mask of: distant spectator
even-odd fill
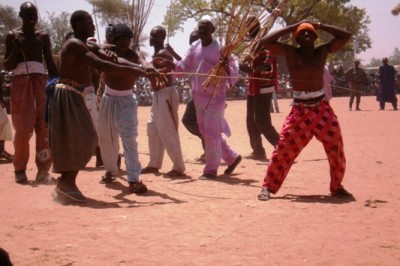
[[[388,64],[388,59],[383,57],[382,62],[384,64],[379,67],[379,73],[381,89],[378,95],[377,99],[380,103],[380,110],[384,110],[385,108],[385,102],[391,102],[394,109],[394,110],[398,110],[397,105],[397,98],[395,94],[395,76],[396,72],[393,66]]]
[[[356,99],[356,111],[360,111],[361,109],[360,108],[361,94],[363,90],[363,86],[368,83],[368,77],[364,70],[360,67],[360,62],[361,61],[358,60],[354,61],[354,67],[349,69],[345,73],[345,77],[348,82],[349,82],[351,90],[350,93],[349,109],[351,112],[354,99],[355,97]]]

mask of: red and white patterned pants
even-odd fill
[[[44,119],[45,107],[45,87],[47,80],[47,76],[40,74],[32,74],[28,75],[17,75],[13,77],[13,81],[11,93],[11,113],[12,123],[15,129],[14,146],[15,151],[13,163],[15,171],[27,170],[26,169],[29,158],[29,141],[32,136],[34,129],[36,136],[36,156],[35,160],[38,170],[43,170],[48,171],[52,163],[48,141],[48,130],[47,125]]]
[[[295,159],[312,138],[315,136],[323,145],[329,161],[331,182],[330,183],[330,190],[333,194],[340,187],[345,173],[346,161],[343,148],[343,141],[340,127],[336,116],[328,102],[324,101],[320,101],[319,105],[314,107],[294,106],[287,117],[281,130],[278,143],[272,155],[263,184],[271,193],[276,193],[279,189],[284,181]]]

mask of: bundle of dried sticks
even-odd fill
[[[133,32],[133,34],[132,43],[135,49],[139,49],[140,39],[142,33],[145,26],[151,10],[153,6],[155,0],[132,0],[133,1],[130,5],[128,0],[128,8],[129,6],[128,16],[131,23],[131,28]]]
[[[278,6],[267,17],[263,16],[259,17],[258,20],[263,27],[261,29],[258,33],[256,37],[251,40],[246,48],[247,52],[243,57],[241,61],[242,63],[247,64],[251,69],[252,63],[260,47],[260,42],[261,38],[267,34],[273,26],[276,20],[282,12],[286,7],[290,0],[282,0]],[[250,28],[254,27],[257,22],[255,19],[250,26]]]
[[[246,23],[248,17],[256,17],[262,26],[262,29],[255,39],[246,46],[250,46],[251,53],[248,55],[253,57],[257,49],[257,46],[262,36],[263,36],[270,30],[281,11],[281,10],[285,8],[289,0],[282,0],[277,9],[275,9],[270,15],[266,10],[267,6],[263,9],[257,9],[254,4],[256,0],[233,0],[230,9],[230,20],[228,23],[225,39],[225,45],[221,53],[221,59],[226,59],[239,50],[239,48],[243,48],[243,41],[248,33],[254,26],[258,22],[254,19],[254,23]],[[223,78],[220,77],[226,76],[225,69],[226,60],[221,60],[221,63],[215,66],[209,74],[209,76],[202,85],[205,88],[210,87],[214,88],[210,96],[215,96],[217,88],[219,87],[220,82],[224,82]],[[269,1],[267,5],[271,3],[273,1]]]

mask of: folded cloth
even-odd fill
[[[305,23],[301,23],[296,29],[293,33],[295,39],[297,39],[298,36],[300,32],[304,30],[308,30],[312,31],[315,35],[317,38],[318,36],[318,34],[314,27],[311,23],[303,22]]]

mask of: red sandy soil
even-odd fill
[[[399,170],[400,148],[400,112],[393,112],[390,103],[384,111],[378,111],[378,104],[373,96],[363,97],[360,112],[348,111],[348,98],[335,98],[330,102],[339,118],[344,136],[347,167],[344,185],[355,197],[354,202],[329,197],[329,177],[328,164],[322,145],[314,138],[297,159],[280,191],[265,203],[256,199],[268,163],[244,159],[232,176],[222,175],[226,165],[221,165],[217,181],[198,180],[204,166],[193,160],[202,153],[200,141],[180,125],[181,142],[187,169],[187,178],[169,179],[161,175],[171,170],[171,162],[166,154],[160,175],[149,174],[140,176],[150,190],[143,196],[128,194],[126,176],[124,170],[115,182],[106,186],[98,183],[104,170],[95,168],[95,156],[78,176],[78,186],[90,200],[84,204],[61,204],[52,200],[53,185],[37,185],[34,181],[36,171],[32,152],[27,172],[30,182],[24,186],[14,183],[12,164],[1,162],[0,246],[8,251],[15,265],[400,265],[400,179]],[[226,116],[233,134],[227,142],[238,152],[245,156],[251,152],[245,125],[245,101],[229,101]],[[139,149],[142,166],[146,166],[149,160],[146,130],[146,123],[149,116],[150,107],[139,107]],[[272,114],[274,126],[279,130],[289,110],[289,100],[279,100],[281,112]],[[268,155],[272,152],[272,147],[264,140]],[[14,152],[11,143],[6,142],[7,151]],[[185,106],[181,105],[179,112],[183,113]],[[30,144],[33,150],[34,138]]]

